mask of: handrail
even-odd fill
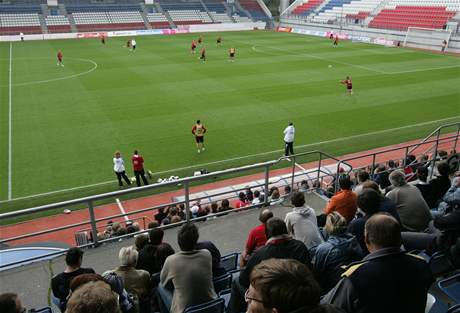
[[[420,146],[426,143],[426,141],[436,134],[437,139],[439,139],[440,131],[445,128],[451,127],[457,125],[457,136],[459,135],[460,129],[460,122],[455,122],[453,123],[442,125],[438,127],[427,136],[423,139],[411,149],[407,152],[410,153],[412,152]]]

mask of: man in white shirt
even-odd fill
[[[285,151],[285,156],[287,156],[290,154],[294,154],[293,147],[295,133],[295,129],[292,122],[289,122],[288,126],[286,128],[283,133],[284,133]]]
[[[134,38],[132,39],[131,40],[131,46],[133,53],[136,49],[136,42]]]
[[[121,187],[123,186],[122,179],[123,178],[128,185],[131,185],[131,182],[127,176],[125,172],[124,160],[122,159],[120,151],[116,151],[113,160],[114,167],[114,171],[117,177],[119,184],[120,188]]]

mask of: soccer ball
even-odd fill
[[[136,182],[136,178],[135,177],[131,177],[131,179],[130,179],[132,183]]]

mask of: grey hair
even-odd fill
[[[389,179],[393,187],[398,187],[406,185],[405,174],[400,170],[396,170],[390,173],[392,174],[389,175]]]
[[[128,246],[130,247],[122,247],[119,252],[119,259],[121,266],[136,266],[138,258],[138,253],[136,249],[132,246]]]

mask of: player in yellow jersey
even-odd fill
[[[236,50],[233,46],[232,48],[229,49],[229,60],[232,62],[234,62]]]
[[[204,143],[204,134],[205,134],[207,130],[204,126],[205,125],[201,124],[200,120],[197,120],[196,124],[194,125],[192,129],[192,133],[195,137],[197,148],[198,153],[205,150]]]

